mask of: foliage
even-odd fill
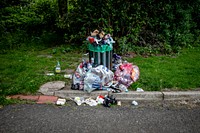
[[[14,49],[26,45],[30,46],[30,44],[36,43],[37,40],[37,45],[43,44],[48,43],[50,43],[49,42],[42,38],[50,37],[49,34],[53,34],[56,36],[52,39],[50,38],[46,40],[54,40],[55,42],[55,37],[59,35],[55,32],[56,27],[55,25],[57,17],[57,9],[56,0],[48,1],[50,0],[25,0],[21,0],[16,4],[12,5],[12,6],[8,4],[6,5],[4,4],[5,7],[0,9],[0,15],[2,16],[2,20],[0,23],[0,29],[1,37],[0,46],[4,49]],[[56,38],[58,41],[61,37]],[[45,35],[47,37],[44,37],[44,33]]]
[[[188,1],[178,0],[170,1],[172,0],[137,0],[133,1],[123,0],[47,0],[18,0],[14,1],[10,0],[2,0],[0,4],[1,5],[0,12],[1,17],[0,28],[1,37],[0,46],[6,48],[17,48],[22,45],[18,43],[24,43],[24,45],[29,45],[26,40],[34,40],[34,38],[40,38],[38,41],[45,43],[45,39],[41,41],[41,38],[48,38],[46,43],[49,43],[50,38],[49,34],[55,35],[56,38],[51,41],[54,46],[60,43],[71,43],[78,44],[77,46],[82,45],[86,37],[95,29],[102,29],[107,33],[111,33],[114,38],[117,42],[116,47],[116,52],[121,53],[132,51],[137,52],[135,48],[140,47],[144,51],[148,51],[155,54],[159,53],[166,54],[177,52],[184,47],[189,47],[199,45],[200,31],[199,21],[200,17],[200,0],[192,0]]]
[[[70,37],[77,41],[81,38],[88,36],[90,32],[97,28],[102,29],[107,33],[111,33],[114,37],[117,42],[117,48],[119,45],[118,53],[124,53],[121,51],[134,51],[135,46],[143,47],[142,49],[148,48],[151,52],[155,53],[157,52],[166,54],[179,51],[183,47],[192,46],[197,39],[198,41],[199,34],[196,33],[199,32],[199,27],[198,22],[200,17],[199,15],[200,7],[199,9],[200,1],[195,1],[191,0],[190,2],[182,1],[177,1],[163,0],[159,1],[155,0],[136,1],[118,0],[113,0],[105,1],[100,0],[96,1],[88,0],[87,1],[81,0],[77,0],[70,3],[76,7],[69,15],[70,31]]]

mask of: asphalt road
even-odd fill
[[[200,133],[200,107],[198,102],[198,106],[194,105],[195,104],[190,105],[186,102],[176,104],[158,103],[147,103],[139,102],[139,106],[133,106],[128,103],[124,104],[124,102],[122,106],[113,106],[110,108],[108,108],[101,106],[92,107],[85,105],[78,106],[71,102],[68,102],[66,106],[59,106],[47,104],[19,104],[6,106],[0,109],[0,133],[64,133],[86,133],[84,132],[93,133],[95,132],[100,133]]]

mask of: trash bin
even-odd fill
[[[113,48],[112,44],[108,45],[109,44],[104,45],[100,45],[96,46],[92,44],[90,44],[88,45],[89,53],[89,61],[91,61],[91,58],[94,58],[94,65],[103,65],[107,67],[107,68],[111,70],[112,66],[112,60]]]

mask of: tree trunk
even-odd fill
[[[68,15],[68,0],[58,0],[59,14],[61,19],[64,21],[67,19]]]

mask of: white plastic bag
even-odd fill
[[[111,84],[112,84],[113,79],[114,77],[114,73],[106,67],[102,65],[99,65],[98,67],[91,69],[91,72],[99,76],[101,79],[102,86],[107,86]]]
[[[73,81],[72,82],[74,83],[71,83],[75,85],[78,84],[79,85],[79,89],[82,90],[83,89],[85,74],[86,74],[86,70],[84,68],[83,63],[80,63],[75,72],[73,75]]]
[[[114,77],[114,73],[106,67],[102,65],[99,66],[95,68],[91,68],[91,70],[86,73],[84,80],[84,91],[86,91],[90,93],[90,92],[94,90],[99,89],[101,90],[102,88],[102,86],[107,86],[112,85],[112,82]]]
[[[97,89],[101,89],[102,85],[101,87],[101,80],[99,76],[93,73],[89,72],[87,72],[85,77],[84,80],[84,91],[87,91],[89,93],[94,90]]]

